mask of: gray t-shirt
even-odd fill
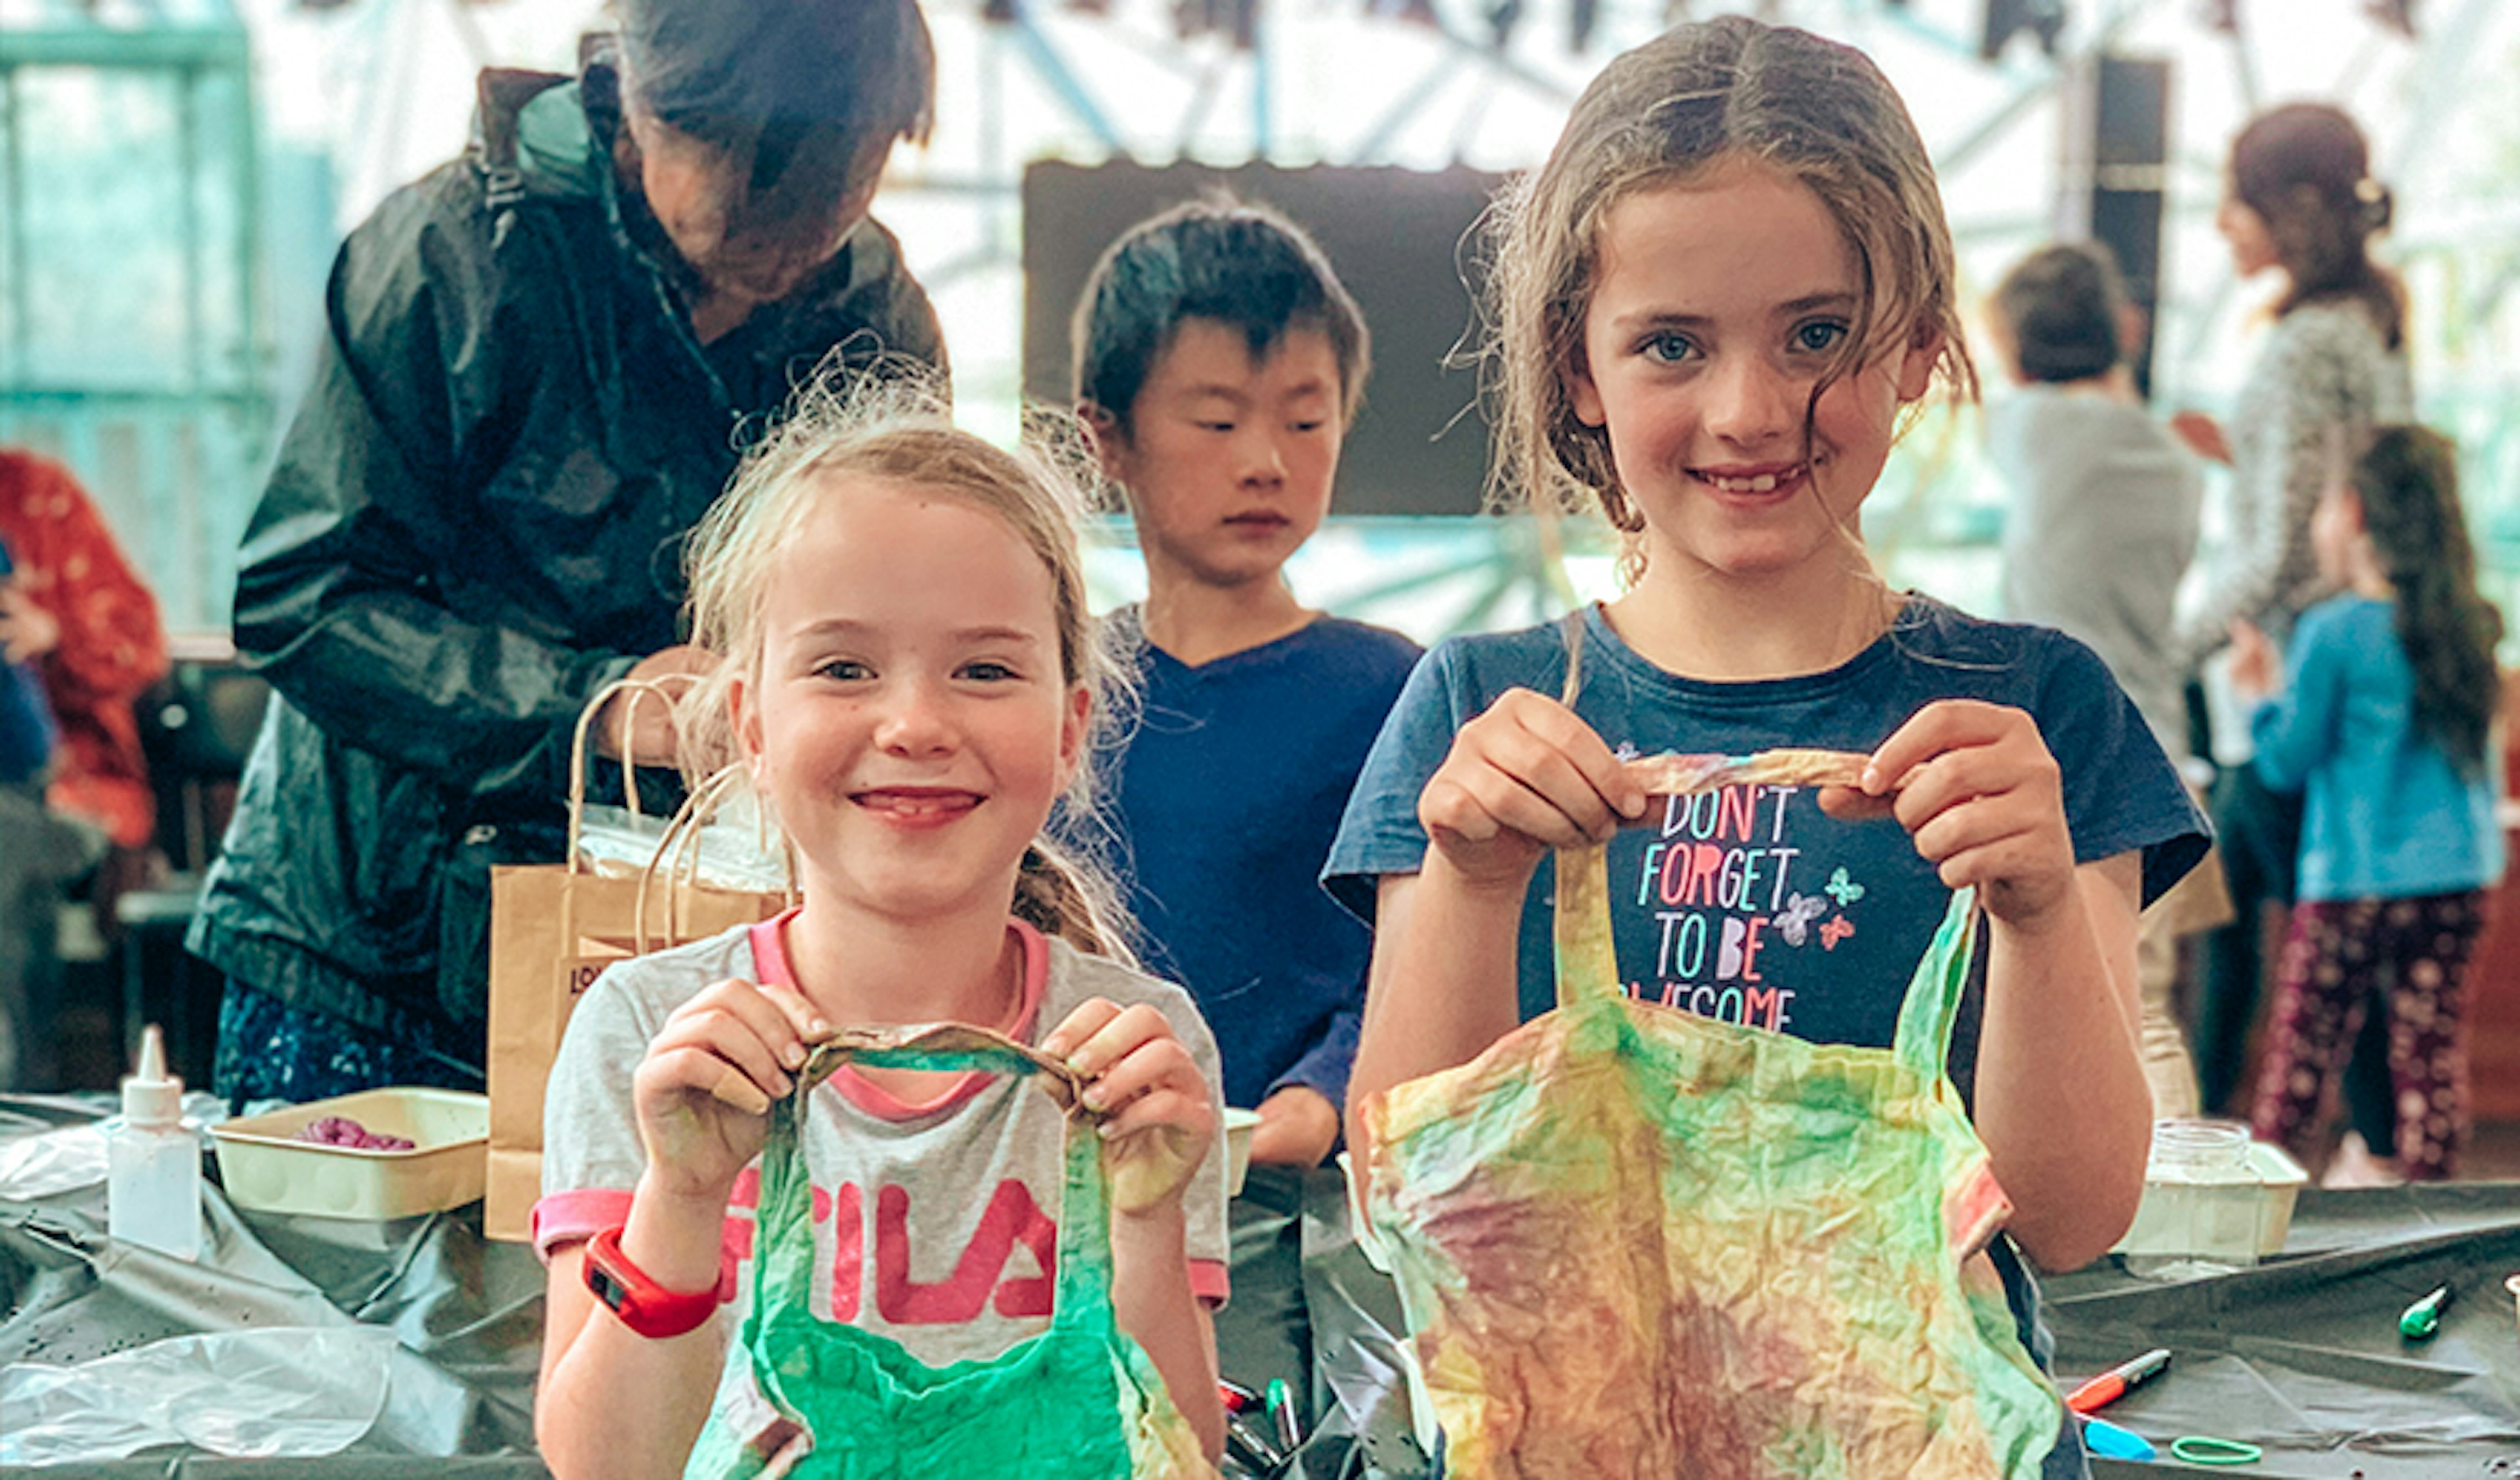
[[[2002,543],[2003,616],[2056,628],[2092,647],[2132,698],[2164,750],[2175,758],[2185,754],[2184,671],[2172,640],[2178,591],[2197,544],[2202,478],[2195,461],[2138,404],[2035,383],[1988,407],[1988,451],[2009,489]]]
[[[906,1103],[845,1067],[814,1092],[805,1148],[814,1188],[817,1253],[816,1315],[885,1335],[930,1366],[992,1357],[1049,1326],[1065,1124],[1058,1104],[1033,1085],[1007,1076],[972,1073],[925,1104]],[[645,1162],[633,1111],[632,1073],[669,1012],[718,980],[791,980],[779,947],[782,919],[610,966],[577,1004],[547,1087],[542,1198],[534,1212],[534,1243],[542,1253],[622,1221]],[[1025,1009],[1011,1036],[1033,1043],[1090,998],[1157,1007],[1199,1064],[1218,1104],[1220,1065],[1212,1038],[1185,991],[1010,921],[1026,948]],[[1185,1197],[1193,1291],[1214,1304],[1226,1295],[1225,1151],[1221,1134]],[[741,1434],[768,1415],[735,1343],[718,1395],[722,1413]],[[757,1168],[742,1177],[730,1204],[726,1241],[738,1260],[750,1253]],[[748,1260],[742,1292],[719,1316],[730,1335],[750,1294]]]

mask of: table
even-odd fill
[[[2282,1257],[2256,1269],[2183,1283],[2155,1284],[2130,1278],[2111,1261],[2045,1281],[2060,1377],[2077,1380],[2160,1346],[2175,1352],[2170,1371],[2108,1408],[2101,1415],[2163,1446],[2160,1463],[2095,1465],[2098,1479],[2203,1471],[2170,1460],[2166,1440],[2190,1433],[2243,1440],[2266,1448],[2266,1461],[2226,1473],[2335,1480],[2496,1480],[2500,1472],[2520,1476],[2520,1323],[2501,1281],[2520,1270],[2520,1184],[2471,1184],[2303,1194]],[[2457,1289],[2435,1339],[2410,1343],[2397,1333],[2404,1309],[2445,1281]]]
[[[2045,1281],[2060,1377],[2072,1381],[2159,1345],[2176,1353],[2170,1372],[2113,1406],[2105,1416],[2160,1442],[2179,1434],[2212,1434],[2264,1445],[2266,1461],[2226,1473],[2329,1480],[2497,1480],[2489,1465],[2505,1458],[2520,1478],[2520,1325],[2499,1281],[2520,1269],[2520,1183],[2304,1193],[2283,1258],[2256,1270],[2170,1285],[2136,1279],[2110,1262]],[[382,1480],[414,1473],[413,1456],[434,1457],[426,1472],[465,1480],[530,1480],[546,1473],[532,1452],[530,1403],[540,1345],[543,1271],[528,1248],[481,1238],[478,1207],[384,1223],[238,1213],[208,1188],[205,1260],[194,1267],[106,1240],[101,1187],[32,1201],[0,1204],[0,1361],[79,1361],[171,1335],[259,1326],[363,1323],[391,1328],[399,1343],[383,1416],[348,1453],[318,1459],[239,1462],[169,1449],[129,1460],[29,1472],[57,1476]],[[1300,1457],[1306,1480],[1357,1474],[1406,1480],[1425,1470],[1410,1443],[1393,1354],[1397,1300],[1346,1236],[1335,1174],[1322,1173],[1305,1188],[1305,1280],[1332,1413]],[[101,1098],[0,1098],[0,1141],[100,1113]],[[2432,1343],[2406,1343],[2395,1334],[2398,1312],[2446,1278],[2460,1286]],[[2095,1480],[2207,1473],[2169,1460],[2096,1463]]]
[[[479,1206],[408,1219],[376,1222],[241,1213],[205,1184],[203,1259],[196,1266],[106,1238],[102,1186],[27,1202],[0,1202],[0,1362],[74,1363],[171,1336],[263,1326],[315,1326],[359,1323],[390,1328],[397,1341],[384,1410],[369,1434],[341,1456],[292,1460],[228,1460],[167,1447],[131,1459],[20,1471],[42,1476],[168,1477],[309,1476],[332,1480],[382,1480],[414,1474],[411,1456],[440,1457],[426,1473],[471,1480],[526,1480],[547,1474],[533,1451],[530,1409],[541,1335],[544,1272],[528,1247],[487,1242],[479,1233]],[[0,1097],[0,1142],[100,1113],[102,1097]]]

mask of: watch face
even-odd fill
[[[630,1290],[608,1272],[597,1264],[589,1263],[588,1268],[587,1282],[590,1288],[607,1307],[618,1315],[625,1311],[631,1300]]]

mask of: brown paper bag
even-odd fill
[[[568,860],[565,864],[503,867],[493,871],[488,1005],[488,1092],[490,1113],[483,1231],[493,1238],[520,1240],[528,1236],[529,1213],[539,1195],[544,1094],[549,1073],[574,1003],[608,964],[633,955],[683,943],[772,917],[792,902],[792,892],[719,889],[698,877],[698,830],[733,778],[724,775],[698,788],[667,829],[648,869],[636,877],[600,875],[583,863],[579,840],[584,805],[585,752],[590,722],[611,696],[648,688],[616,684],[597,695],[580,721],[573,749]]]

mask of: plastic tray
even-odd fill
[[[2282,1250],[2298,1192],[2308,1180],[2306,1171],[2279,1147],[2253,1141],[2247,1147],[2246,1171],[2238,1181],[2201,1182],[2156,1173],[2149,1177],[2136,1218],[2115,1250],[2133,1260],[2188,1260],[2232,1267],[2248,1267]]]
[[[389,1219],[459,1206],[481,1198],[485,1178],[488,1100],[483,1095],[427,1088],[386,1088],[338,1097],[213,1125],[223,1189],[235,1206],[260,1211],[346,1218]],[[416,1143],[409,1150],[371,1150],[300,1142],[293,1136],[309,1123],[333,1114],[352,1118],[372,1132],[404,1137]]]

